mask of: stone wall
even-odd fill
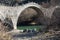
[[[60,5],[60,0],[51,0],[51,5],[55,6],[56,5]]]

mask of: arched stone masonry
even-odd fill
[[[30,7],[31,8],[36,9],[34,10],[39,11],[37,12],[42,14],[38,14],[42,16],[40,17],[44,17],[41,15],[44,15],[40,12],[43,12],[41,10],[41,6],[35,3],[31,4],[33,3],[29,4],[31,3],[27,4],[23,6],[21,6],[23,7],[19,9],[21,10],[17,13],[17,17],[12,19],[13,21],[14,29],[17,29],[17,22],[20,15],[25,9]]]

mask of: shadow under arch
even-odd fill
[[[7,28],[8,31],[10,31],[14,29],[13,24],[11,18],[6,17],[4,20],[4,24]]]
[[[32,20],[28,20],[29,19],[23,21],[23,24],[24,26],[29,25],[29,23],[31,23],[32,21],[35,21],[36,22],[36,20],[38,20],[38,18],[43,18],[44,16],[43,12],[39,8],[31,6],[26,8],[21,12],[21,14],[19,15],[19,17],[18,17],[17,26],[21,26],[21,23],[19,23],[19,20],[22,16],[21,15],[23,15],[23,12],[25,13],[25,12],[28,12],[28,15],[27,16],[29,16],[29,11],[32,11],[30,10],[28,11],[28,8],[30,8],[32,9],[38,13],[36,15],[32,14],[33,16],[31,16]],[[27,24],[26,23],[28,21],[29,23],[27,23]],[[24,10],[27,10],[27,11]],[[20,21],[21,22],[21,20]],[[26,22],[24,23],[24,22]],[[25,11],[25,12],[24,11]],[[31,13],[31,12],[30,13]],[[25,24],[26,24],[26,25]]]

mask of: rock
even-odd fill
[[[3,22],[1,20],[0,22],[0,40],[12,40],[12,35],[11,35],[8,33],[7,33],[9,30],[7,26],[4,26]]]

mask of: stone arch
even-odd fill
[[[58,7],[56,7],[53,12],[51,16],[50,23],[49,27],[47,28],[55,30],[60,30],[59,27],[60,29],[60,8]]]
[[[22,6],[20,10],[19,8],[19,12],[17,14],[17,19],[20,15],[25,9],[30,7],[36,10],[39,9],[41,11],[42,11],[41,8],[42,8],[39,4],[31,2],[32,3],[28,3]]]
[[[19,17],[24,10],[28,8],[31,8],[35,10],[38,14],[39,17],[40,15],[41,20],[44,16],[44,15],[40,8],[42,7],[38,5],[30,5],[26,6],[26,4],[20,11],[18,14],[17,20],[18,22]],[[37,19],[38,19],[38,18],[37,17]],[[16,25],[17,25],[17,24],[16,23]]]
[[[60,8],[58,7],[59,8],[55,8],[54,12],[52,13],[51,20],[51,25],[60,25]]]

